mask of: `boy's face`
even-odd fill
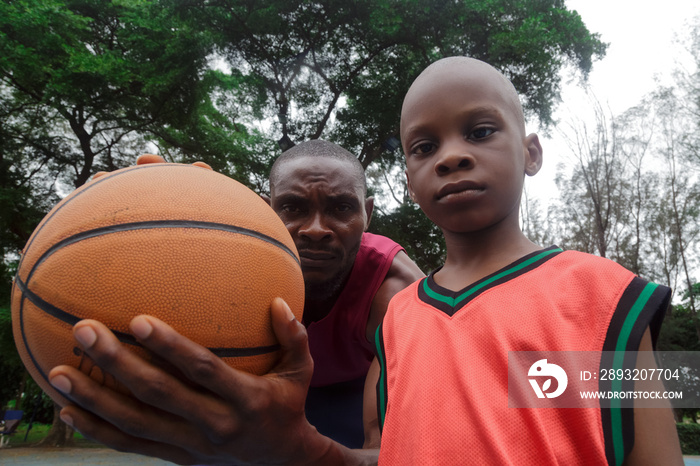
[[[520,200],[525,174],[534,175],[541,165],[541,149],[536,135],[525,136],[521,110],[515,92],[499,73],[482,62],[465,59],[449,59],[430,68],[414,82],[405,99],[401,119],[401,138],[406,158],[409,193],[431,220],[444,230],[459,233],[480,231],[510,218],[517,226]]]

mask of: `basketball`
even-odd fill
[[[304,303],[304,284],[296,248],[282,221],[262,198],[239,182],[201,166],[170,163],[150,163],[122,169],[97,177],[59,202],[38,225],[23,250],[12,290],[12,317],[15,342],[26,368],[44,391],[61,406],[69,402],[47,382],[48,372],[57,365],[73,365],[99,382],[124,392],[107,374],[103,374],[79,348],[72,337],[72,325],[85,318],[96,319],[110,328],[122,343],[145,358],[157,363],[128,331],[129,322],[137,315],[148,314],[163,320],[181,334],[206,347],[232,367],[258,375],[267,374],[281,356],[271,325],[270,304],[275,297],[283,298],[300,321]]]

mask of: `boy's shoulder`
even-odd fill
[[[571,267],[583,269],[590,268],[592,273],[599,272],[599,273],[608,272],[624,273],[633,275],[635,274],[613,260],[592,254],[574,250],[564,250],[559,254],[557,263],[564,267]]]

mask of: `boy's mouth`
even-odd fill
[[[436,198],[439,200],[449,195],[469,191],[476,191],[481,192],[485,188],[472,181],[465,180],[460,182],[450,183],[442,187],[437,193]]]

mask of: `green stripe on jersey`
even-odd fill
[[[473,294],[494,282],[507,276],[518,272],[534,263],[535,263],[552,254],[562,252],[561,248],[555,248],[543,252],[510,268],[487,279],[473,286],[457,297],[453,298],[442,295],[429,288],[427,280],[423,280],[423,289],[429,297],[438,301],[443,302],[453,307],[458,307],[459,304]]]
[[[382,323],[377,328],[375,335],[375,343],[377,351],[377,357],[380,367],[380,373],[377,388],[377,403],[379,427],[382,432],[386,413],[387,396],[386,365],[386,358],[383,346]]]
[[[615,353],[613,361],[613,368],[623,368],[623,362],[624,352],[628,350],[627,345],[632,331],[636,322],[658,285],[654,283],[647,283],[631,308],[624,321],[615,346]],[[618,466],[622,465],[624,458],[624,446],[622,420],[621,403],[621,399],[612,399],[610,405],[610,409],[612,429],[613,447],[615,454],[615,464]],[[612,392],[622,391],[622,381],[614,380],[612,383]],[[629,350],[637,352],[637,348]]]

